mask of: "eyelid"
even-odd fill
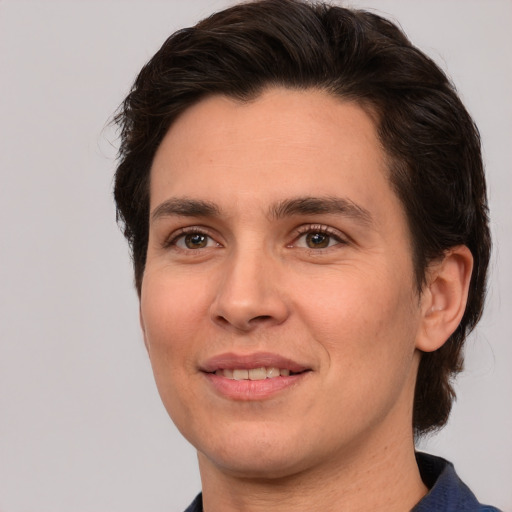
[[[201,234],[205,235],[215,242],[217,245],[222,246],[217,240],[214,234],[212,234],[211,230],[203,226],[194,225],[192,226],[188,226],[182,227],[173,231],[163,240],[162,246],[164,249],[172,247],[177,247],[177,241],[187,235],[192,234]],[[192,252],[192,249],[187,249]],[[184,250],[186,249],[178,248]]]
[[[305,224],[298,227],[294,230],[293,241],[289,245],[289,247],[294,247],[298,239],[307,234],[312,233],[321,233],[330,236],[335,239],[340,243],[338,244],[344,245],[349,243],[349,237],[342,232],[330,226],[322,224]],[[328,249],[331,247],[322,249],[321,248],[315,249],[310,249],[317,252]]]

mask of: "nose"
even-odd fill
[[[216,296],[211,307],[211,316],[213,321],[225,328],[246,332],[265,326],[272,326],[282,324],[289,315],[289,309],[286,299],[286,291],[280,284],[280,264],[270,255],[264,255],[255,250],[238,252],[226,260],[222,269]]]

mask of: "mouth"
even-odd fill
[[[229,369],[218,369],[213,373],[218,376],[224,377],[231,380],[249,380],[253,381],[277,378],[278,377],[286,377],[299,374],[304,372],[292,372],[289,368],[266,367],[260,367],[248,369],[241,368]]]
[[[264,352],[259,352],[252,354],[243,354],[227,353],[212,357],[204,362],[200,367],[201,371],[236,380],[257,380],[270,379],[282,376],[288,376],[305,372],[312,369],[307,366],[291,359],[275,354]]]
[[[287,389],[296,386],[313,369],[277,354],[261,353],[245,355],[227,353],[207,360],[200,369],[217,393],[228,399],[249,401],[267,399]]]

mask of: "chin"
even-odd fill
[[[251,435],[250,429],[244,429],[243,435],[235,433],[210,442],[197,444],[200,462],[203,458],[207,464],[216,466],[226,472],[242,478],[263,479],[273,479],[286,477],[300,472],[308,467],[309,456],[298,448],[304,445],[298,440],[293,440],[289,433],[284,437],[276,433],[266,432],[266,435],[262,433],[262,429],[258,429]]]
[[[251,455],[229,454],[223,454],[220,456],[217,454],[200,454],[200,460],[202,456],[208,459],[208,463],[214,465],[219,469],[233,476],[240,478],[244,478],[262,480],[272,480],[285,478],[299,473],[307,467],[307,464],[301,463],[290,456],[276,456],[273,454],[264,453],[260,450]]]

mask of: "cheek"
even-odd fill
[[[196,325],[198,319],[204,318],[207,299],[207,290],[201,283],[178,275],[164,272],[155,273],[147,272],[144,277],[141,294],[141,313],[148,342],[154,344],[179,344],[180,340],[184,340],[184,335],[190,337],[192,326]]]
[[[414,306],[413,293],[402,283],[397,283],[390,279],[356,279],[355,273],[350,279],[345,272],[345,279],[337,281],[330,280],[329,293],[312,292],[306,295],[301,309],[310,337],[325,355],[323,359],[326,369],[326,389],[335,390],[328,399],[331,420],[350,429],[357,429],[357,426],[384,417],[394,404],[401,403],[402,395],[412,392],[414,385],[414,343],[417,326],[417,316]]]
[[[150,272],[145,273],[141,294],[141,321],[155,380],[161,399],[169,414],[179,429],[193,413],[193,405],[198,401],[194,396],[194,387],[189,384],[197,377],[197,363],[196,356],[201,337],[195,334],[201,332],[200,323],[205,318],[204,307],[200,301],[202,295],[196,287],[190,285],[190,281],[183,282],[175,276],[171,279],[163,273]]]
[[[172,279],[164,273],[154,273],[148,272],[144,278],[141,294],[141,321],[144,332],[145,340],[157,386],[167,407],[172,399],[172,395],[190,375],[194,375],[197,363],[196,358],[197,350],[200,339],[201,327],[207,318],[205,307],[206,299],[206,291],[198,284],[192,283],[187,279],[180,279],[174,275]]]
[[[322,344],[332,364],[357,365],[362,366],[399,363],[404,357],[408,359],[412,356],[416,331],[418,327],[418,309],[413,287],[402,273],[382,270],[378,271],[372,270],[365,271],[360,269],[342,269],[324,277],[306,287],[302,286],[297,289],[303,289],[300,309],[301,315],[309,326],[312,337]]]

